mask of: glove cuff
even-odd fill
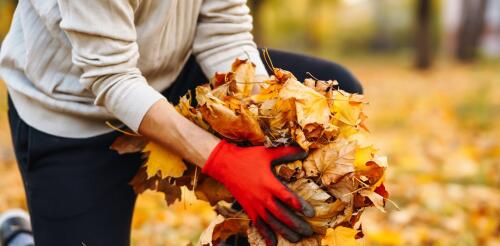
[[[229,146],[227,145],[231,145],[231,144],[224,140],[221,140],[212,151],[209,156],[202,169],[202,173],[212,176],[211,174],[214,168],[216,168],[216,163],[215,163],[218,158],[219,153],[221,152]]]

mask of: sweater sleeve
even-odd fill
[[[60,27],[64,30],[72,46],[72,62],[83,71],[79,81],[96,96],[95,104],[104,107],[116,117],[133,130],[137,131],[144,116],[152,105],[163,96],[149,85],[137,66],[139,55],[138,45],[136,41],[136,33],[134,21],[134,9],[137,5],[137,1],[127,0],[88,0],[84,1],[66,0],[58,0],[61,17]]]
[[[260,57],[251,33],[253,27],[252,20],[249,9],[246,4],[246,0],[228,0],[224,1],[216,0],[205,0],[201,7],[199,19],[195,38],[193,46],[193,52],[197,60],[206,76],[211,77],[217,72],[223,72],[229,69],[235,58],[250,58],[251,61],[256,64],[256,75],[268,75],[266,70]]]

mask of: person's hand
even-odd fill
[[[299,148],[289,147],[267,148],[263,146],[247,147],[239,147],[222,140],[214,149],[203,167],[202,172],[224,184],[243,208],[259,232],[264,238],[268,246],[277,244],[275,231],[291,242],[297,242],[303,237],[311,236],[313,232],[312,227],[292,210],[303,213],[307,217],[314,217],[314,209],[303,199],[294,194],[291,190],[279,181],[272,170],[273,165],[290,162],[305,158],[306,153]]]

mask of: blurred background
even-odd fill
[[[335,61],[345,66],[362,81],[369,104],[368,109],[370,137],[383,154],[387,154],[390,162],[386,186],[399,209],[388,203],[387,214],[370,209],[362,218],[365,237],[362,241],[364,245],[500,245],[500,0],[249,0],[255,23],[255,39],[260,46],[296,51]],[[167,208],[161,195],[148,193],[139,198],[134,217],[133,230],[133,245],[185,245],[195,240],[215,215],[206,203],[189,199]],[[26,207],[22,187],[11,146],[6,115],[6,94],[4,85],[0,83],[0,211],[15,207]],[[16,0],[0,0],[0,40],[8,30]]]

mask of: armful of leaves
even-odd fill
[[[316,214],[314,218],[305,218],[312,226],[315,233],[312,237],[304,239],[297,244],[292,244],[280,237],[277,245],[357,245],[356,239],[363,237],[360,220],[365,208],[373,206],[383,211],[388,194],[383,183],[387,166],[386,158],[377,154],[377,149],[363,140],[362,134],[368,134],[363,108],[367,103],[362,95],[351,94],[339,89],[337,81],[323,81],[309,78],[300,83],[291,72],[272,67],[274,74],[267,81],[254,81],[254,65],[246,60],[235,60],[231,72],[216,74],[207,85],[196,87],[196,106],[192,106],[192,93],[182,96],[176,108],[184,117],[217,136],[242,146],[261,145],[272,147],[297,144],[309,153],[306,159],[276,166],[274,171],[283,182],[314,207]],[[219,182],[200,174],[199,168],[184,161],[166,150],[160,148],[153,143],[146,143],[144,139],[124,135],[111,146],[120,153],[144,152],[145,163],[131,183],[138,194],[148,189],[164,192],[167,203],[171,204],[181,198],[180,186],[195,191],[196,196],[216,207],[219,215],[200,238],[201,245],[214,245],[232,235],[240,234],[248,237],[251,245],[264,245],[262,239],[251,225],[243,212],[232,210],[227,202],[233,201],[230,193]]]

